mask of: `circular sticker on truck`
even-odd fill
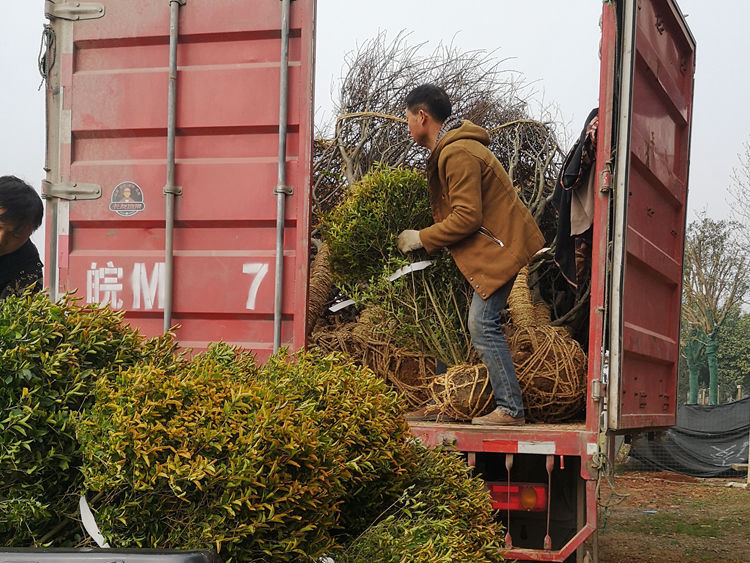
[[[109,206],[109,210],[114,212],[121,216],[126,217],[131,216],[145,209],[145,204],[143,201],[143,193],[140,187],[133,182],[127,181],[119,184],[113,189]]]

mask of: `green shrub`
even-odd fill
[[[405,229],[422,229],[432,223],[426,180],[423,173],[403,168],[390,169],[386,167],[377,166],[367,175],[351,187],[342,203],[322,219],[321,226],[323,236],[329,247],[332,278],[338,286],[350,293],[355,292],[359,286],[381,276],[386,268],[392,271],[408,262],[398,250],[396,244],[398,234]]]
[[[260,367],[251,353],[220,344],[190,359],[178,354],[170,335],[146,341],[138,332],[122,324],[122,315],[111,310],[77,306],[69,296],[54,304],[41,294],[7,298],[0,310],[0,402],[0,533],[6,546],[50,543],[60,547],[83,540],[77,521],[77,497],[85,490],[105,537],[116,547],[216,548],[225,559],[287,561],[314,559],[326,552],[338,557],[355,536],[354,549],[365,550],[376,529],[394,550],[406,536],[413,545],[424,540],[437,558],[447,549],[491,550],[490,502],[460,460],[414,446],[397,396],[378,378],[339,355],[277,354]],[[446,521],[457,527],[456,535],[446,534]],[[418,524],[402,519],[422,513]]]
[[[329,246],[332,277],[337,286],[364,307],[374,305],[386,315],[379,324],[395,328],[389,336],[395,345],[429,353],[449,366],[469,361],[472,350],[464,322],[472,295],[471,289],[449,255],[442,253],[431,257],[423,250],[404,255],[396,248],[397,236],[403,229],[421,229],[432,224],[428,189],[424,175],[414,170],[378,166],[347,192],[345,199],[324,218],[321,225],[322,234]],[[434,264],[425,270],[403,276],[393,282],[388,279],[396,270],[414,261],[430,259]]]
[[[374,561],[389,563],[435,563],[461,561],[484,563],[502,561],[502,527],[494,521],[488,492],[481,480],[472,476],[463,459],[451,452],[425,449],[413,444],[414,463],[402,482],[405,487],[403,494],[383,512],[378,520],[348,546],[343,556],[336,560],[341,563],[367,563]]]
[[[411,457],[408,444],[412,437],[402,415],[404,408],[396,393],[388,389],[387,385],[367,368],[356,367],[350,358],[342,354],[319,355],[315,353],[297,354],[295,362],[289,362],[284,355],[272,357],[263,367],[261,383],[275,389],[277,394],[288,399],[293,398],[304,404],[312,403],[316,405],[312,414],[318,427],[324,430],[329,446],[339,451],[343,465],[337,469],[343,482],[341,501],[338,507],[340,518],[332,532],[345,536],[358,533],[379,513],[381,505],[396,497],[402,490],[401,481],[408,470]]]
[[[85,452],[84,474],[86,487],[101,494],[94,505],[102,532],[112,545],[181,548],[215,547],[223,557],[238,561],[260,560],[289,561],[318,556],[335,549],[334,533],[342,528],[342,515],[370,484],[375,496],[388,496],[379,479],[382,474],[397,474],[408,431],[397,399],[374,374],[334,355],[321,358],[311,354],[277,355],[259,368],[246,353],[217,344],[191,362],[170,370],[141,365],[121,373],[114,381],[102,378],[97,385],[96,405],[80,418],[78,435]]]
[[[76,513],[79,490],[82,480],[79,470],[80,454],[72,422],[72,414],[89,404],[96,377],[113,378],[119,370],[136,364],[146,358],[153,362],[171,362],[174,345],[169,336],[147,341],[136,331],[122,324],[122,314],[106,309],[79,306],[69,295],[54,304],[42,293],[5,298],[0,307],[0,542],[6,546],[45,542],[54,539],[60,546],[73,540],[65,533],[75,533],[77,526],[65,528],[65,523],[74,523],[67,515]]]

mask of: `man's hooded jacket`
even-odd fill
[[[435,224],[418,232],[427,252],[434,253],[445,247],[449,250],[457,266],[477,294],[485,300],[513,278],[518,272],[544,244],[544,238],[527,208],[520,199],[503,166],[489,149],[489,135],[484,129],[465,120],[460,127],[450,130],[438,142],[427,161],[427,173],[432,213]]]

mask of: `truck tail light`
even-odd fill
[[[517,511],[545,511],[547,506],[547,486],[543,484],[531,483],[515,483],[487,482],[486,484],[490,492],[493,509]]]

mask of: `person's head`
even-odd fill
[[[131,197],[131,191],[130,187],[127,186],[123,188],[123,193],[122,191],[123,198],[125,198],[127,199]]]
[[[406,95],[406,114],[409,133],[417,144],[432,149],[439,130],[443,122],[451,115],[452,107],[447,93],[441,88],[433,84],[424,84],[413,89]]]
[[[34,231],[41,225],[43,216],[43,205],[41,199],[34,189],[25,182],[14,176],[0,176],[0,256],[12,253],[17,250],[27,242]]]

